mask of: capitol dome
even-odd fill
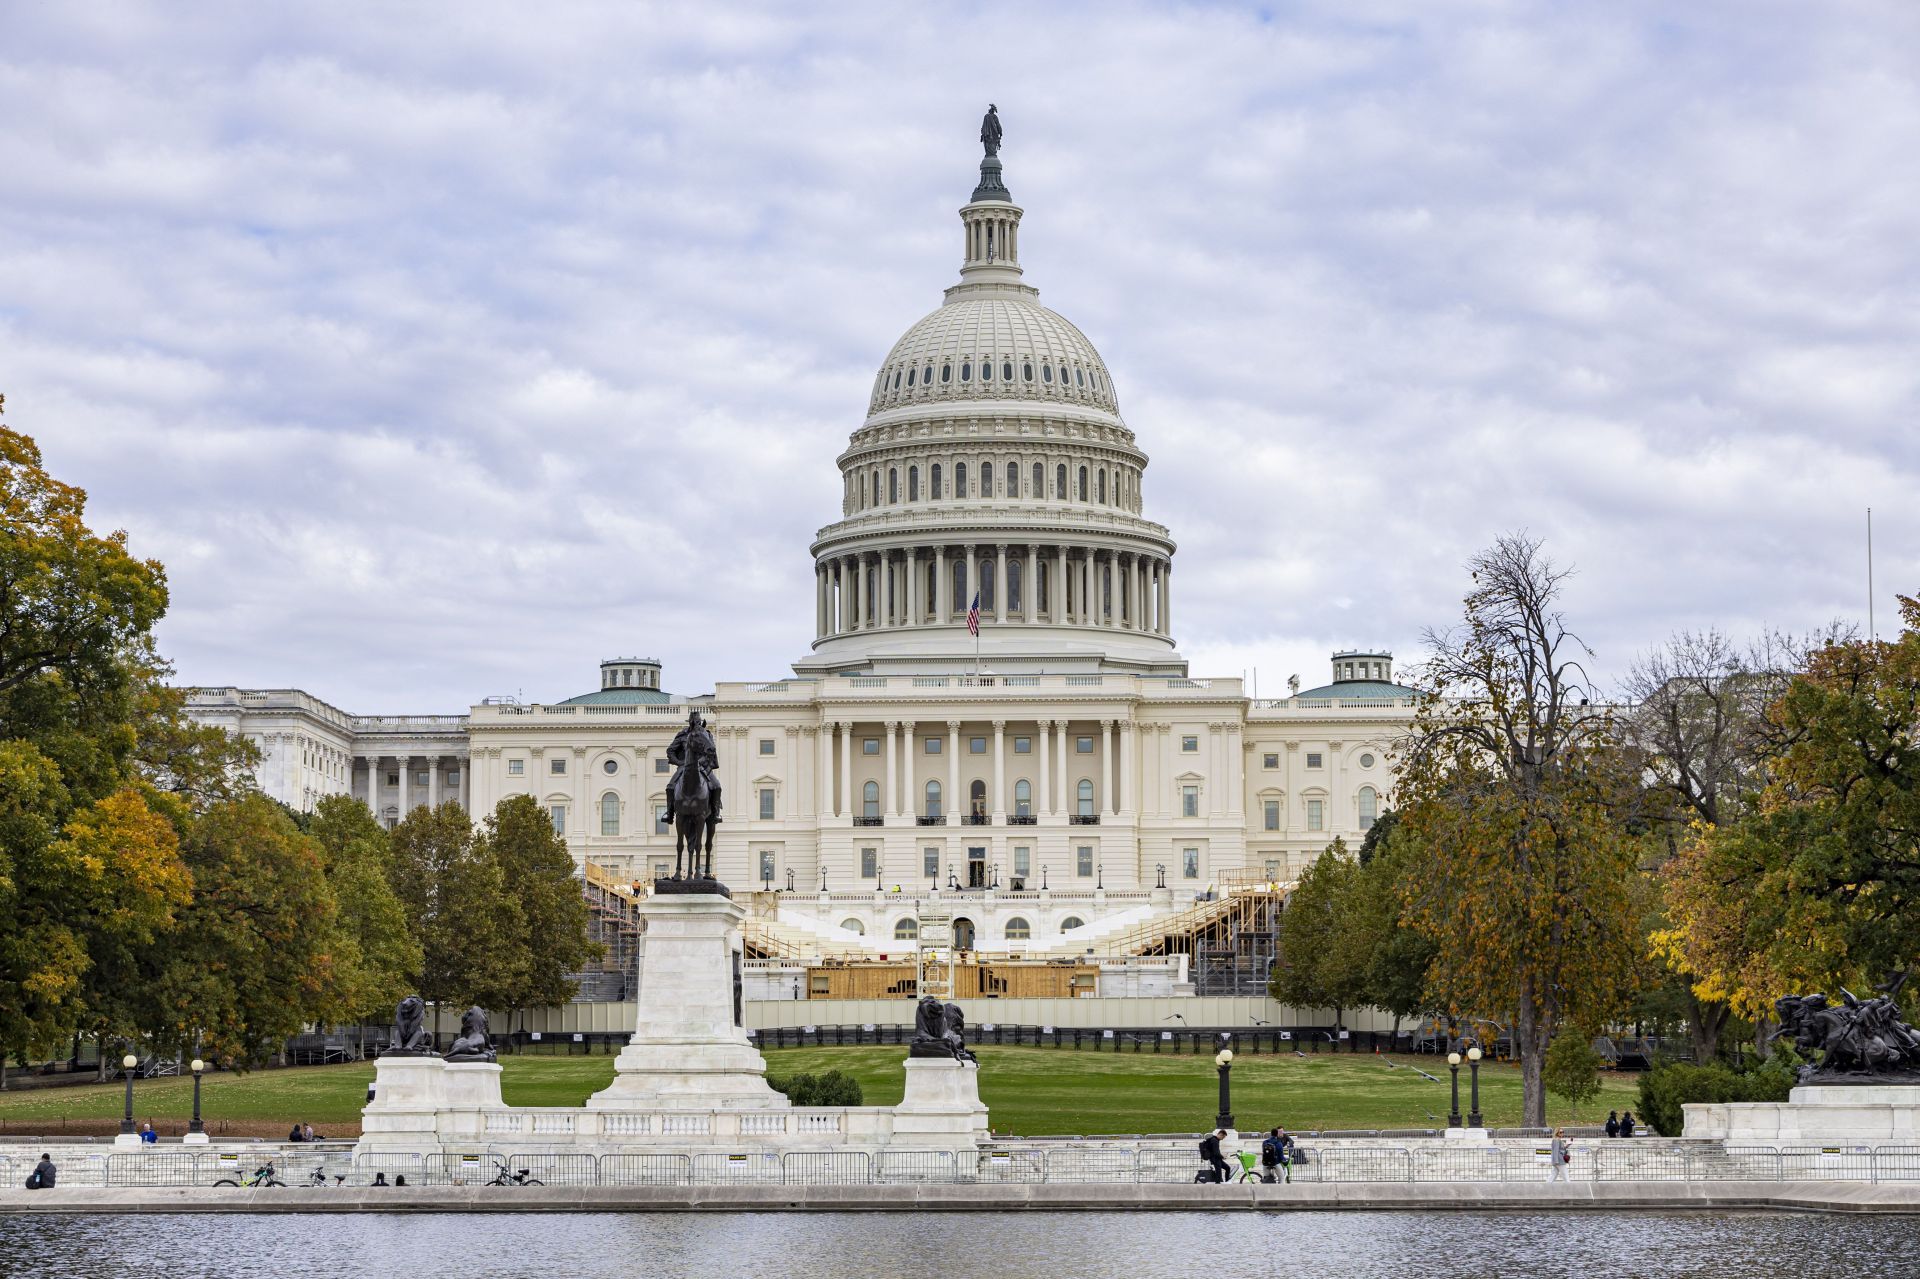
[[[946,290],[943,304],[911,325],[889,351],[870,388],[867,416],[838,459],[843,478],[842,518],[816,536],[816,636],[812,652],[794,665],[798,674],[989,671],[1009,674],[1108,670],[1180,676],[1187,670],[1172,639],[1170,577],[1174,544],[1166,528],[1143,517],[1142,483],[1147,460],[1122,417],[1108,367],[1083,331],[1041,303],[1020,266],[1021,210],[1001,181],[999,156],[988,153],[971,200],[961,209],[963,256],[959,282]],[[968,624],[977,600],[979,634]]]

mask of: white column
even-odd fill
[[[1082,580],[1081,601],[1082,624],[1088,626],[1096,625],[1099,617],[1099,603],[1094,593],[1094,552],[1089,548],[1082,553],[1081,564],[1081,576]]]
[[[832,724],[824,721],[814,733],[817,817],[823,819],[832,813]]]
[[[996,591],[994,609],[995,622],[1005,622],[1009,614],[1009,601],[1007,573],[1007,548],[1005,544],[997,544]]]
[[[1137,584],[1135,597],[1138,602],[1136,621],[1136,627],[1140,629],[1151,629],[1153,610],[1148,602],[1149,586],[1149,569],[1147,556],[1135,555],[1135,564]]]
[[[1056,626],[1064,625],[1067,619],[1066,596],[1066,558],[1064,545],[1055,545],[1052,549],[1053,553],[1049,571],[1053,578],[1053,584],[1049,622]]]
[[[801,797],[802,759],[800,747],[801,731],[800,726],[788,725],[785,729],[786,749],[781,765],[784,774],[782,816],[787,819],[794,819],[802,815]],[[757,875],[757,864],[754,869]]]
[[[1161,633],[1171,637],[1170,582],[1171,565],[1170,560],[1163,560],[1160,567],[1160,595]]]
[[[903,817],[911,817],[916,811],[917,782],[914,761],[914,721],[904,721],[903,726],[902,741],[901,745],[904,758],[902,766],[902,792],[899,811]]]
[[[1228,813],[1229,819],[1242,819],[1244,814],[1245,776],[1246,754],[1243,743],[1241,724],[1229,723],[1226,728],[1225,742],[1227,758],[1224,762],[1231,788],[1228,794],[1229,804]]]
[[[1110,746],[1114,725],[1113,720],[1100,720],[1096,802],[1096,812],[1111,812],[1116,810],[1114,787],[1112,783],[1114,753]]]
[[[474,756],[470,753],[461,770],[461,778],[459,800],[463,809],[470,813],[472,812],[472,797],[473,775],[475,765]]]
[[[820,564],[816,561],[816,638],[823,638],[825,634],[825,604],[824,571]]]
[[[1057,734],[1058,766],[1056,779],[1055,808],[1056,813],[1067,811],[1068,757],[1067,740],[1068,724],[1066,720],[1055,721],[1055,729]]]
[[[1226,786],[1222,737],[1222,724],[1212,722],[1208,727],[1208,759],[1207,768],[1209,803],[1206,810],[1212,815],[1218,815],[1224,812],[1224,791]]]
[[[949,777],[944,809],[950,824],[956,824],[958,820],[956,814],[966,811],[960,800],[959,782],[960,774],[958,741],[960,721],[949,719],[946,723],[948,730],[948,751]]]
[[[991,809],[995,825],[1004,825],[1008,808],[1005,798],[1005,774],[1004,735],[1005,721],[997,718],[993,721],[994,737],[994,773]]]
[[[1039,754],[1039,791],[1036,808],[1038,813],[1053,814],[1053,795],[1051,787],[1050,744],[1052,726],[1049,721],[1041,720],[1036,723]]]
[[[842,721],[839,725],[840,767],[840,800],[839,815],[851,817],[851,735],[852,725],[850,721]]]
[[[847,611],[846,629],[850,631],[863,630],[862,603],[861,557],[857,554],[847,556],[843,563],[843,598]]]
[[[368,756],[366,760],[368,772],[368,786],[366,800],[370,812],[378,818],[379,812],[379,760],[377,756]]]
[[[882,807],[882,813],[898,813],[898,721],[888,720],[886,726],[885,798]]]
[[[1126,813],[1135,813],[1134,780],[1134,739],[1133,726],[1130,720],[1121,720],[1119,724],[1120,797],[1119,812]]]
[[[428,766],[428,792],[427,805],[430,809],[437,808],[439,803],[439,782],[441,759],[437,756],[429,756],[426,761]]]
[[[918,548],[909,548],[906,554],[906,583],[905,598],[907,609],[906,626],[917,627],[923,624],[924,612],[919,601],[922,577],[918,560]]]

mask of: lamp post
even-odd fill
[[[125,1101],[123,1118],[120,1127],[120,1136],[125,1137],[135,1137],[136,1133],[133,1116],[133,1081],[138,1062],[137,1056],[130,1053],[122,1057],[122,1065],[125,1076]]]
[[[1042,872],[1042,880],[1041,891],[1048,891],[1048,883],[1047,881],[1048,869],[1043,863]]]
[[[1469,1047],[1466,1055],[1469,1061],[1471,1096],[1471,1107],[1467,1126],[1478,1129],[1484,1126],[1480,1108],[1478,1090],[1478,1067],[1483,1054],[1481,1049],[1477,1044]]]
[[[1214,1058],[1218,1073],[1219,1087],[1219,1112],[1216,1117],[1216,1128],[1231,1131],[1235,1131],[1235,1120],[1232,1112],[1230,1092],[1230,1077],[1231,1065],[1234,1055],[1231,1049],[1223,1046]],[[1222,1043],[1229,1037],[1222,1035]]]
[[[1457,1051],[1449,1053],[1447,1058],[1451,1076],[1451,1101],[1449,1115],[1449,1127],[1455,1129],[1462,1127],[1459,1098],[1458,1076],[1461,1056]]]
[[[1162,889],[1166,888],[1165,877],[1166,868],[1164,864],[1156,864],[1156,888]]]
[[[820,867],[821,883],[820,890],[823,894],[827,892],[827,869],[824,864]]]
[[[207,1141],[201,1114],[201,1093],[202,1077],[206,1064],[202,1059],[195,1057],[189,1065],[193,1075],[193,1101],[192,1117],[188,1133],[182,1140],[187,1144],[201,1144]]]
[[[1103,890],[1103,863],[1097,864],[1097,875],[1096,886],[1097,890]]]

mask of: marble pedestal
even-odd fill
[[[988,1135],[988,1115],[978,1093],[978,1066],[974,1063],[945,1059],[908,1059],[905,1064],[906,1084],[902,1102],[894,1109],[892,1132],[894,1143],[910,1148],[916,1145],[971,1146]]]
[[[714,894],[657,895],[640,903],[635,1031],[615,1062],[615,1078],[608,1087],[587,1099],[586,1108],[597,1111],[649,1109],[764,1109],[790,1106],[788,1099],[765,1084],[765,1060],[749,1040],[740,1019],[743,1008],[737,978],[743,950],[741,926],[746,910],[728,898]]]
[[[1721,1139],[1729,1144],[1840,1141],[1920,1142],[1920,1085],[1806,1085],[1792,1089],[1787,1103],[1724,1103],[1684,1105],[1684,1136]]]

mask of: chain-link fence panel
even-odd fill
[[[695,1184],[708,1185],[741,1184],[780,1184],[785,1180],[780,1154],[773,1152],[732,1152],[696,1155],[693,1159],[692,1177]]]
[[[1130,1147],[1062,1145],[1045,1150],[1045,1173],[1047,1181],[1061,1183],[1099,1183],[1132,1182],[1137,1174],[1137,1153]],[[1192,1162],[1197,1167],[1197,1154]]]
[[[691,1181],[691,1158],[684,1154],[645,1153],[605,1155],[599,1159],[599,1184],[608,1186],[685,1185]]]
[[[946,1184],[965,1180],[953,1151],[903,1151],[883,1150],[875,1169],[875,1181],[884,1184]],[[971,1154],[964,1171],[970,1177],[974,1168]]]
[[[872,1161],[868,1153],[863,1151],[796,1151],[785,1154],[783,1163],[785,1184],[802,1186],[868,1184],[872,1179]]]

